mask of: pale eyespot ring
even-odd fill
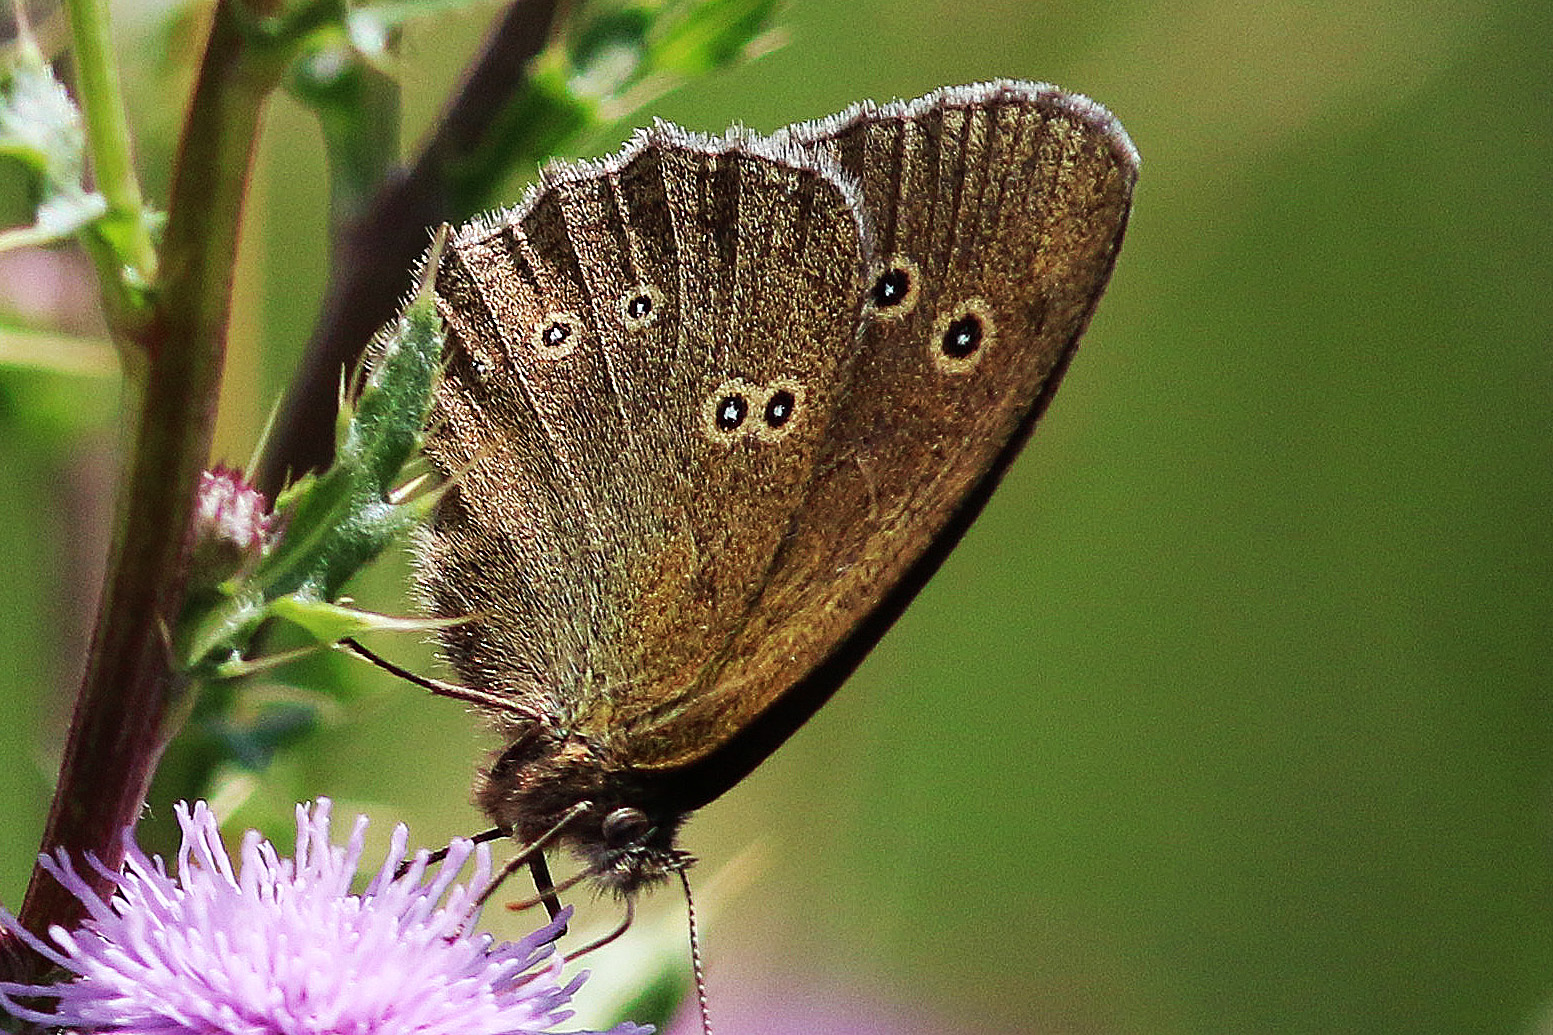
[[[549,360],[564,358],[574,352],[583,337],[585,325],[574,313],[567,311],[550,311],[532,325],[528,340],[531,351],[539,358]]]
[[[658,322],[664,310],[665,300],[663,293],[654,284],[642,283],[633,287],[621,296],[619,304],[621,320],[626,330],[634,332],[645,330]]]

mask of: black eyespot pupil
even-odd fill
[[[784,389],[779,389],[771,395],[765,408],[765,422],[772,428],[778,428],[784,425],[790,420],[796,403],[796,399],[793,393]]]
[[[639,320],[651,313],[653,306],[652,298],[646,294],[639,294],[630,299],[626,306],[627,315],[634,320]]]
[[[950,322],[943,335],[941,347],[945,355],[955,359],[962,359],[972,354],[981,344],[983,336],[982,320],[972,312],[958,317]]]
[[[881,274],[876,280],[872,288],[872,298],[876,307],[887,308],[900,304],[906,297],[911,287],[910,275],[904,269],[892,268]]]
[[[720,400],[717,406],[715,419],[718,429],[724,431],[732,431],[741,425],[747,413],[748,407],[747,401],[742,395],[731,394]]]
[[[544,344],[551,347],[561,346],[571,335],[571,329],[569,325],[557,321],[549,324],[543,332],[541,337]]]

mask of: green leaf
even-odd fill
[[[325,636],[333,629],[381,628],[388,619],[327,604],[337,599],[347,580],[426,516],[438,496],[433,490],[401,499],[397,490],[407,464],[418,454],[436,377],[440,370],[444,331],[429,295],[423,291],[370,351],[370,368],[353,403],[344,406],[335,463],[324,473],[298,482],[276,502],[282,531],[268,543],[258,561],[219,586],[216,592],[193,599],[179,624],[176,641],[185,668],[210,671],[245,653],[251,636],[266,619],[280,617]]]
[[[452,211],[470,214],[494,206],[511,175],[555,154],[575,150],[586,135],[624,117],[691,76],[706,74],[764,52],[777,37],[772,25],[779,8],[778,0],[679,0],[675,2],[622,2],[618,0],[585,0],[566,10],[566,22],[557,29],[554,42],[534,60],[524,86],[498,101],[483,134],[448,170]]]
[[[655,72],[685,77],[704,74],[735,63],[765,49],[762,44],[771,41],[771,25],[779,8],[779,0],[719,0],[715,2],[692,4],[678,19],[664,19],[649,42],[647,62]]]
[[[341,23],[332,23],[310,34],[300,47],[286,80],[287,89],[317,115],[329,158],[331,224],[337,226],[356,218],[400,158],[400,87],[393,75],[393,54],[399,30],[381,21],[350,11]]]
[[[304,739],[320,726],[318,709],[297,702],[279,701],[264,704],[249,722],[240,724],[217,720],[210,722],[207,732],[218,754],[223,758],[251,771],[263,771],[277,752]]]
[[[278,599],[270,607],[271,615],[301,627],[320,643],[333,644],[345,638],[373,632],[427,632],[457,624],[459,619],[429,619],[398,617],[357,609],[342,604],[310,600],[294,595]]]
[[[639,987],[634,997],[626,1001],[616,1012],[616,1024],[629,1020],[634,1024],[651,1025],[661,1031],[667,1031],[692,989],[690,977],[684,971],[682,966],[666,965],[651,973]]]

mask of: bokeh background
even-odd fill
[[[1050,80],[1095,96],[1121,117],[1145,158],[1131,231],[1108,296],[1047,419],[976,528],[847,687],[767,765],[692,822],[713,1000],[729,1031],[1188,1033],[1552,1032],[1553,548],[1553,6],[1534,2],[1308,3],[793,0],[785,48],[662,97],[648,111],[709,132],[737,119],[763,131],[845,106],[998,75]],[[18,904],[43,819],[96,586],[121,427],[115,380],[86,354],[75,373],[0,370],[0,902]],[[329,730],[283,760],[247,809],[268,819],[293,793],[330,795],[432,845],[482,826],[467,797],[473,761],[489,745],[459,707],[351,668],[363,691],[332,714]],[[307,333],[325,269],[323,153],[311,117],[283,98],[270,111],[257,176],[218,454],[243,463]],[[153,54],[170,11],[125,8],[123,41],[147,179],[159,191],[183,94]],[[480,7],[410,27],[404,40],[409,138],[431,118],[495,8]],[[93,333],[68,256],[8,258],[0,274],[74,333]],[[649,900],[634,957],[681,951],[683,903],[668,889]],[[362,581],[363,602],[403,611],[401,558]],[[601,994],[635,965],[619,956],[595,960]],[[395,656],[431,665],[424,647],[406,641]],[[614,908],[581,904],[602,925]]]

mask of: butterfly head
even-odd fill
[[[641,887],[664,881],[673,873],[686,869],[692,861],[691,856],[675,847],[675,840],[684,815],[655,820],[639,807],[621,805],[605,813],[592,833],[587,827],[592,815],[584,813],[582,832],[573,838],[573,844],[586,856],[589,869],[601,883],[623,894],[629,894]]]
[[[610,765],[598,749],[584,738],[531,726],[516,736],[482,778],[476,794],[478,803],[496,823],[510,830],[519,844],[552,843],[570,848],[596,883],[621,895],[630,895],[690,866],[691,856],[675,847],[678,830],[686,818],[683,811],[659,806],[626,768]]]

